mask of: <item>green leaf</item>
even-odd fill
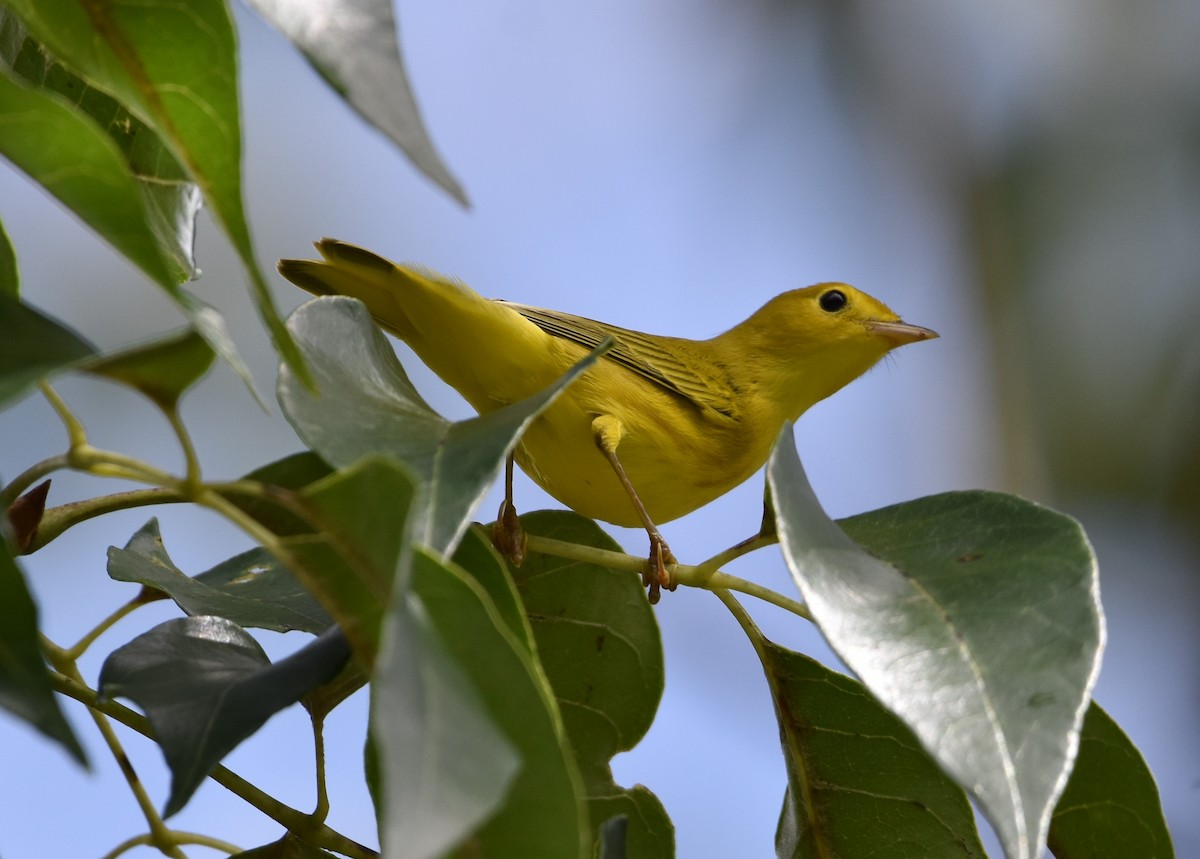
[[[1157,787],[1148,766],[1135,746],[1106,712],[1093,702],[1085,715],[1079,749],[1074,768],[1051,821],[1048,844],[1057,859],[1124,859],[1129,856],[1150,859],[1173,859],[1175,853],[1160,803]]]
[[[223,493],[226,498],[278,536],[292,536],[312,533],[314,528],[286,503],[292,494],[280,490],[299,490],[331,475],[333,471],[318,455],[309,451],[302,451],[265,465],[244,476],[242,480],[264,484],[268,490],[268,498],[228,491]]]
[[[204,375],[212,365],[215,355],[208,343],[193,329],[187,329],[156,341],[111,355],[106,355],[82,367],[87,372],[137,389],[168,413],[174,411],[180,398],[187,389]]]
[[[788,788],[776,838],[777,857],[860,857],[906,859],[919,853],[922,859],[986,857],[975,828],[973,812],[964,791],[939,769],[907,726],[872,697],[862,685],[808,657],[765,641],[761,657],[774,700],[788,776]]]
[[[94,355],[93,347],[72,330],[8,295],[0,293],[0,404],[21,395],[32,385],[55,372],[76,364]]]
[[[365,119],[395,142],[422,173],[465,206],[468,200],[456,179],[452,176],[433,145],[419,111],[401,58],[391,0],[329,0],[319,6],[300,0],[247,0],[248,4],[287,36],[336,92]]]
[[[212,615],[222,617],[239,625],[282,632],[300,630],[316,634],[328,628],[334,622],[288,570],[265,549],[257,547],[228,560],[193,578],[186,575],[172,562],[162,542],[157,519],[152,518],[129,541],[122,550],[112,546],[108,551],[108,574],[113,580],[137,583],[166,593],[190,616]]]
[[[307,692],[337,675],[351,653],[347,640],[334,628],[287,658],[272,664],[256,641],[231,621],[216,617],[192,617],[166,621],[110,654],[100,672],[100,692],[107,697],[127,697],[144,710],[172,773],[171,792],[163,814],[168,816],[180,810],[220,760],[277,712],[300,699]]]
[[[285,367],[281,369],[277,394],[284,413],[303,441],[332,465],[345,466],[368,454],[387,454],[406,464],[421,483],[423,499],[414,520],[414,540],[444,554],[452,551],[468,524],[472,512],[494,479],[524,428],[608,347],[597,349],[546,391],[483,416],[453,424],[434,412],[416,392],[382,332],[376,327],[364,305],[356,299],[337,296],[318,298],[299,307],[287,322],[316,380],[316,392],[310,390]]]
[[[26,586],[23,575],[6,542],[0,533],[0,706],[31,725],[48,738],[58,743],[81,765],[87,766],[86,756],[63,714],[50,684],[47,669],[40,648],[37,609]]]
[[[403,467],[386,457],[370,457],[309,486],[299,495],[308,519],[319,531],[286,538],[282,542],[294,564],[291,569],[346,633],[365,668],[374,664],[382,620],[393,599],[393,589],[401,593],[407,578],[410,509],[415,486]]]
[[[199,194],[154,132],[110,96],[100,91],[49,55],[43,43],[29,34],[10,9],[0,8],[0,152],[53,195],[161,286],[174,295],[177,286],[195,272],[192,250],[195,216],[200,204]]]
[[[187,3],[144,3],[137,0],[113,0],[103,3],[85,3],[78,0],[8,0],[10,8],[19,15],[30,34],[75,74],[111,96],[152,131],[181,168],[200,189],[238,253],[251,280],[258,309],[285,361],[304,376],[303,364],[274,307],[267,283],[256,263],[242,202],[241,173],[241,144],[235,36],[227,4],[221,0],[193,0]]]
[[[19,274],[15,252],[8,236],[4,229],[2,221],[0,223],[0,296],[6,296],[16,299],[19,295]]]
[[[487,593],[494,607],[508,629],[530,654],[534,652],[534,638],[515,585],[509,574],[507,565],[494,548],[489,538],[476,527],[467,530],[453,557],[454,563],[473,578],[476,583]]]
[[[234,854],[230,859],[336,859],[336,855],[308,844],[290,833],[282,839],[267,845]]]
[[[452,564],[444,564],[423,549],[414,555],[412,590],[444,649],[474,687],[485,713],[519,753],[520,766],[499,809],[471,834],[469,855],[581,857],[587,854],[591,838],[578,774],[549,688],[523,644],[511,634],[481,587]],[[469,770],[474,756],[466,750],[455,750],[453,763]],[[394,838],[384,840],[389,847],[398,844],[391,817],[386,822]],[[373,723],[377,733],[381,726],[378,718]],[[420,825],[420,818],[409,818],[414,825]]]
[[[592,826],[598,837],[603,822],[619,815],[627,817],[626,856],[637,859],[674,855],[674,830],[658,799],[642,785],[628,790],[615,784],[609,763],[615,754],[634,748],[652,724],[664,687],[662,644],[654,613],[635,574],[530,551],[521,568],[509,567],[530,622],[540,660],[554,693],[583,778]],[[570,511],[541,511],[521,516],[522,526],[528,534],[614,551],[620,547],[592,521]]]
[[[881,702],[904,720],[942,767],[973,794],[995,827],[1010,859],[1037,856],[1074,756],[1080,724],[1098,668],[1103,635],[1095,558],[1081,529],[1074,520],[1014,497],[988,492],[946,493],[843,520],[841,529],[825,516],[807,481],[787,426],[767,466],[777,512],[780,540],[789,568],[817,623],[835,651]]]

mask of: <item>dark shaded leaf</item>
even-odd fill
[[[596,350],[544,392],[481,417],[452,424],[432,410],[416,392],[388,342],[360,301],[345,297],[320,297],[301,306],[289,317],[288,326],[306,358],[316,380],[316,392],[310,391],[286,368],[281,368],[278,396],[283,412],[302,440],[332,465],[342,467],[370,454],[388,454],[408,466],[421,485],[424,501],[415,514],[413,539],[444,554],[452,551],[465,529],[473,510],[498,474],[506,456],[526,426],[608,347]]]
[[[19,297],[19,272],[15,253],[10,240],[4,229],[2,221],[0,224],[0,294],[15,298]]]
[[[159,531],[157,519],[152,518],[129,541],[122,550],[112,546],[108,551],[108,573],[114,580],[138,583],[166,593],[190,616],[210,615],[222,617],[241,626],[279,631],[300,630],[316,634],[328,628],[333,621],[320,605],[279,561],[263,548],[257,547],[228,560],[193,578],[179,570],[166,552]]]
[[[259,482],[266,485],[270,493],[277,495],[277,499],[264,498],[231,492],[226,493],[226,497],[261,524],[278,536],[293,536],[312,532],[312,528],[289,504],[290,495],[286,493],[275,493],[274,489],[299,490],[332,474],[333,470],[317,454],[304,450],[258,468],[244,476],[241,480]]]
[[[946,493],[843,520],[844,531],[826,517],[809,486],[787,426],[767,467],[776,508],[781,546],[799,588],[829,644],[875,695],[913,729],[923,745],[960,784],[968,786],[996,829],[1010,859],[1035,856],[1044,840],[1053,808],[1074,756],[1079,727],[1098,668],[1103,635],[1095,558],[1079,525],[1069,518],[1014,497],[988,492]]]
[[[45,504],[51,481],[45,480],[15,500],[6,512],[13,543],[17,550],[17,554],[23,554],[27,552],[35,539],[45,510]]]
[[[229,859],[336,859],[335,855],[324,850],[307,844],[290,833],[279,841],[235,854]]]
[[[626,845],[628,826],[628,818],[621,814],[604,822],[600,828],[599,837],[599,859],[627,859]]]
[[[4,539],[0,539],[0,706],[31,725],[47,737],[61,745],[80,764],[87,766],[86,756],[63,714],[50,684],[46,666],[40,648],[37,610],[25,583],[23,576]]]
[[[0,404],[21,395],[32,385],[55,372],[79,363],[95,354],[93,347],[72,330],[8,295],[0,293]]]
[[[101,358],[84,366],[85,371],[137,389],[165,411],[173,411],[184,392],[204,375],[212,365],[215,355],[208,343],[195,330],[187,329],[157,341]]]
[[[792,859],[833,856],[843,859],[906,859],[918,854],[922,859],[986,857],[976,831],[973,812],[965,794],[928,756],[910,729],[876,700],[861,684],[803,655],[765,641],[762,656],[779,723],[789,785],[776,836],[777,856]]]
[[[664,686],[662,645],[655,617],[636,575],[531,551],[520,568],[509,568],[527,613],[541,663],[558,702],[563,722],[583,778],[590,819],[597,837],[603,822],[620,815],[628,818],[625,854],[634,859],[669,856],[674,854],[674,829],[658,798],[642,785],[626,790],[614,782],[610,766],[612,756],[635,747],[652,723]],[[592,521],[570,511],[540,511],[520,517],[526,533],[619,552],[619,546]]]
[[[1051,819],[1048,844],[1056,859],[1124,859],[1129,856],[1150,859],[1173,859],[1175,852],[1162,810],[1154,778],[1139,751],[1110,716],[1093,701],[1086,713],[1074,769]]]
[[[338,629],[331,629],[294,654],[272,665],[256,641],[231,621],[216,617],[191,617],[162,623],[110,654],[100,672],[100,692],[107,697],[125,697],[137,702],[149,720],[172,773],[172,787],[163,815],[177,813],[221,759],[281,709],[299,700],[305,693],[336,676],[351,653],[348,642]]]
[[[401,148],[422,173],[465,206],[468,200],[456,179],[451,175],[430,140],[410,86],[397,41],[397,29],[390,0],[328,0],[320,6],[298,0],[247,0],[248,4],[282,32],[299,48],[316,70],[348,104]]]

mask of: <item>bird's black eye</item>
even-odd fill
[[[836,289],[832,289],[821,294],[818,300],[820,308],[827,312],[834,313],[843,309],[847,305],[848,300],[845,294],[841,291]]]

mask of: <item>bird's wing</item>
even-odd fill
[[[737,413],[729,380],[712,378],[712,369],[706,374],[677,350],[666,348],[670,338],[659,338],[567,313],[497,300],[519,313],[550,335],[577,343],[588,349],[594,349],[607,337],[613,338],[614,346],[604,357],[610,359],[663,388],[689,401],[702,411],[713,410],[730,418]]]

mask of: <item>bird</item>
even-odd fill
[[[518,565],[526,547],[512,498],[512,460],[552,497],[584,516],[618,525],[645,529],[651,545],[643,580],[651,603],[657,602],[662,588],[674,589],[668,569],[677,561],[657,527],[696,510],[744,482],[765,463],[781,428],[870,369],[894,348],[939,336],[932,330],[905,322],[883,303],[845,283],[827,282],[781,292],[729,330],[705,340],[648,334],[554,310],[483,297],[462,282],[418,266],[400,265],[356,245],[327,238],[314,243],[321,259],[281,259],[277,268],[284,278],[316,296],[343,295],[362,300],[377,324],[407,344],[428,367],[482,415],[541,392],[606,340],[611,348],[531,422],[506,462],[505,497],[493,528],[493,543]]]

